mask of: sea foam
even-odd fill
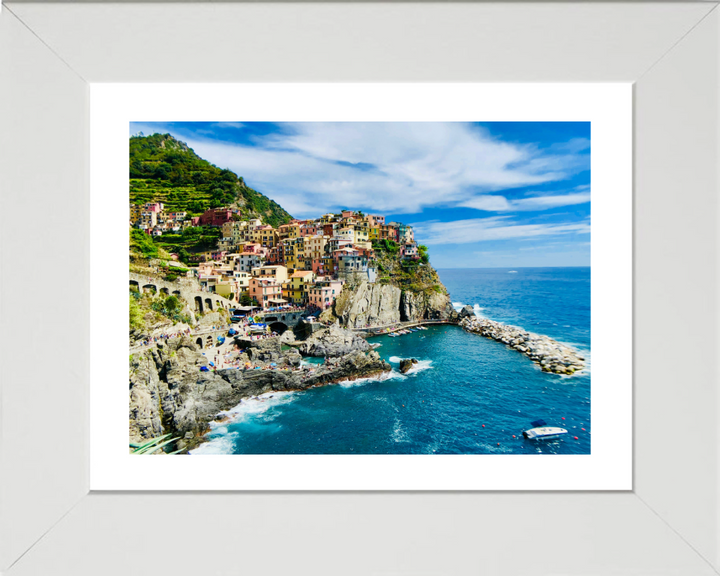
[[[481,312],[485,309],[477,304],[473,304],[473,311],[476,317],[485,318],[485,317]],[[453,302],[452,305],[456,312],[460,312],[465,305],[465,304],[458,302]]]
[[[290,403],[295,399],[296,391],[270,392],[252,398],[244,399],[237,405],[229,410],[218,413],[218,417],[224,417],[230,420],[214,421],[209,423],[210,430],[207,434],[208,441],[202,444],[190,452],[190,454],[230,454],[234,452],[234,440],[237,436],[238,432],[230,432],[228,426],[234,423],[241,422],[252,418],[267,421],[273,420],[275,416],[267,413],[271,408]]]

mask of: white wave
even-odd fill
[[[418,360],[417,364],[413,364],[413,365],[405,374],[414,374],[426,370],[433,368],[432,364],[432,360]]]
[[[516,273],[518,272],[516,270],[512,270],[510,271],[507,272],[513,274]]]
[[[192,455],[200,455],[207,454],[211,455],[224,454],[232,454],[234,451],[234,438],[238,435],[235,433],[228,434],[214,437],[209,441],[202,444],[193,450],[189,452]]]
[[[252,398],[244,399],[236,406],[226,411],[220,412],[218,416],[227,417],[232,421],[242,421],[249,417],[261,415],[274,407],[289,403],[295,399],[296,392],[291,391],[285,392],[269,392]],[[217,424],[223,425],[224,421]]]
[[[250,418],[263,418],[267,420],[273,420],[265,415],[271,408],[289,403],[295,399],[296,392],[291,391],[287,392],[270,392],[252,398],[244,399],[236,406],[226,411],[219,412],[217,416],[223,420],[210,422],[210,430],[207,434],[208,441],[202,444],[189,453],[193,454],[232,454],[234,447],[234,439],[239,433],[229,431],[228,424],[243,421]]]
[[[355,380],[346,380],[338,382],[341,387],[348,388],[365,385],[371,382],[379,382],[397,379],[404,379],[407,377],[394,370],[384,373],[378,376],[363,378],[359,378]]]
[[[432,368],[432,360],[419,360],[404,374],[406,375],[394,371],[390,374],[395,373],[399,377],[405,378],[407,374],[410,374],[426,370]],[[393,356],[389,358],[389,362],[399,364],[403,358],[397,356]]]
[[[399,420],[396,419],[394,424],[392,436],[393,441],[397,443],[410,442],[409,436],[406,430],[404,430]]]
[[[486,317],[480,312],[485,309],[477,304],[473,304],[473,311],[476,317],[482,318]],[[459,313],[465,305],[465,304],[458,302],[453,302],[452,305],[454,309]]]

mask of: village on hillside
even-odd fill
[[[217,245],[210,250],[184,255],[185,264],[180,264],[178,253],[171,253],[170,266],[180,270],[188,277],[197,279],[203,291],[216,294],[244,306],[256,306],[268,310],[291,307],[320,312],[330,307],[346,282],[376,281],[378,274],[376,250],[385,250],[404,262],[427,261],[426,247],[417,245],[412,226],[395,222],[385,223],[385,217],[345,209],[340,214],[328,213],[315,220],[292,220],[275,228],[256,218],[243,218],[241,209],[211,208],[198,216],[188,217],[188,213],[165,211],[163,203],[130,204],[130,226],[156,238],[166,234],[179,234],[196,227],[215,228],[220,231]]]

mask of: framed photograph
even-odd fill
[[[114,340],[129,311],[123,307],[91,311],[91,340],[107,341],[91,359],[92,415],[113,404],[99,420],[91,416],[91,489],[284,489],[287,474],[295,478],[294,489],[416,490],[421,489],[631,489],[631,85],[210,85],[118,86],[105,84],[91,89],[91,215],[92,257],[91,293],[118,298],[109,286],[124,287],[116,261],[125,259],[130,221],[130,390],[123,402],[126,354]],[[177,463],[135,455],[176,455]],[[108,425],[124,419],[129,404],[129,449],[126,426]],[[204,115],[207,101],[213,101],[214,122]]]
[[[216,573],[321,574],[561,573],[714,574],[718,570],[716,343],[718,20],[716,3],[568,4],[38,4],[19,2],[3,5],[0,16],[3,206],[8,217],[2,228],[3,424],[0,571],[15,574],[139,573],[208,571],[208,550],[250,546],[240,566],[219,562]],[[321,534],[329,552],[322,555],[293,539],[277,554],[280,533]],[[530,536],[541,530],[563,540],[562,550]],[[177,554],[156,554],[173,549],[190,532],[194,541]],[[129,354],[130,388],[123,383]]]

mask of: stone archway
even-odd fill
[[[142,287],[142,291],[144,292],[148,292],[152,293],[157,294],[157,287],[151,284],[147,284]]]
[[[204,302],[206,308],[210,311],[214,310],[213,309],[212,300],[211,298],[206,298]]]
[[[204,311],[202,298],[200,296],[196,296],[194,299],[196,312],[200,312],[201,313]]]
[[[160,288],[160,290],[161,294],[169,295],[169,292],[168,288],[164,287]]]
[[[198,337],[195,342],[197,346],[201,349],[204,349],[202,337]]]
[[[134,280],[130,280],[129,283],[130,289],[134,291],[138,292],[140,291],[139,284],[138,282]]]
[[[178,290],[176,290],[171,293],[179,298],[181,297],[181,292]]]
[[[288,328],[288,327],[285,323],[281,322],[277,321],[279,322],[274,322],[268,325],[272,332],[275,332],[278,334],[283,334]]]

